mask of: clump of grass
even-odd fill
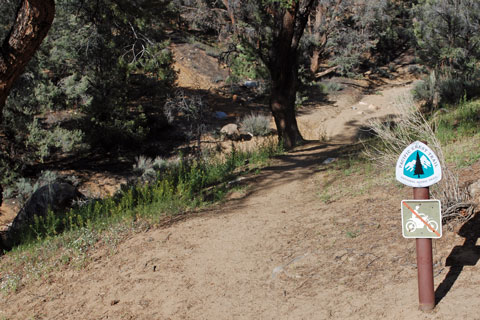
[[[478,135],[480,132],[480,100],[476,100],[474,101],[463,101],[457,105],[444,108],[437,111],[433,118],[433,123],[434,121],[437,136],[442,143],[442,144],[446,144],[460,140],[463,138]]]
[[[243,131],[248,132],[255,136],[264,136],[269,135],[271,131],[270,126],[270,117],[262,114],[256,114],[252,113],[252,114],[246,116],[241,120],[240,125]]]
[[[348,153],[337,159],[333,162],[326,165],[328,169],[322,174],[323,178],[319,183],[319,187],[322,191],[318,193],[320,200],[326,204],[337,201],[345,197],[353,197],[362,195],[370,191],[373,187],[386,184],[389,171],[378,172],[372,162],[365,158],[355,146]],[[337,181],[345,181],[345,179],[354,183],[338,184]]]
[[[347,231],[346,233],[346,237],[352,239],[358,237],[359,234],[358,231]]]
[[[321,91],[326,94],[332,94],[337,93],[337,92],[342,90],[343,89],[343,85],[337,82],[331,81],[322,81],[324,82],[320,82],[319,85]]]
[[[459,167],[469,166],[480,159],[480,100],[474,101],[463,101],[454,106],[447,106],[437,111],[432,118],[436,131],[437,136],[446,149],[445,153],[447,161],[455,163]]]

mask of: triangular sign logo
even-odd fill
[[[423,178],[427,178],[433,175],[434,171],[431,159],[421,151],[417,149],[417,151],[411,154],[408,158],[404,167],[404,175],[410,178],[416,179]]]
[[[426,187],[441,181],[442,173],[440,162],[438,158],[433,151],[425,144],[419,141],[416,141],[405,148],[397,161],[396,170],[396,177],[399,182],[412,187]]]

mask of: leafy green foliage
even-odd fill
[[[82,121],[75,124],[76,128],[70,135],[70,140],[54,141],[54,146],[65,151],[68,144],[75,144],[84,136],[91,145],[112,148],[131,145],[149,135],[149,120],[153,114],[161,112],[161,102],[175,80],[175,73],[172,67],[172,55],[164,38],[162,29],[175,13],[169,1],[119,1],[105,0],[93,2],[84,1],[60,0],[56,4],[56,17],[51,30],[8,100],[4,113],[4,128],[11,135],[36,149],[36,154],[43,158],[50,155],[52,142],[45,142],[52,139],[47,133],[40,133],[41,128],[52,131],[58,135],[67,135],[67,128],[42,128],[36,123],[29,124],[34,116],[46,111],[72,109],[83,115]],[[137,100],[141,98],[145,103],[140,105]]]
[[[55,237],[63,233],[74,232],[83,229],[102,231],[117,223],[144,219],[152,221],[157,221],[168,215],[187,211],[222,199],[233,186],[230,182],[235,176],[244,172],[265,166],[269,158],[282,152],[274,143],[267,143],[255,151],[247,152],[239,152],[234,147],[224,160],[213,157],[203,159],[199,158],[165,162],[160,159],[153,160],[142,156],[138,158],[135,169],[144,173],[153,168],[157,178],[149,181],[141,180],[137,183],[126,185],[114,196],[100,200],[95,200],[79,203],[77,207],[63,214],[50,212],[44,217],[35,217],[34,223],[26,228],[22,233],[22,243],[30,243],[47,238]]]
[[[480,60],[480,27],[478,23],[480,16],[480,2],[472,0],[459,1],[441,0],[423,0],[414,8],[416,20],[415,25],[415,33],[418,45],[418,54],[423,63],[435,71],[438,79],[436,89],[440,96],[440,102],[455,103],[465,94],[472,97],[479,93],[480,84],[477,65]]]
[[[435,123],[436,133],[443,145],[468,137],[480,134],[480,100],[470,101],[471,102],[464,101],[454,107],[446,108],[439,110],[433,119]]]
[[[56,125],[53,129],[47,130],[43,129],[38,122],[36,117],[33,122],[27,126],[29,133],[26,142],[27,147],[32,145],[36,151],[35,153],[41,161],[48,157],[57,150],[63,153],[68,153],[81,150],[84,145],[82,143],[84,136],[83,132],[79,130],[68,130]]]
[[[400,0],[382,0],[380,1],[368,1],[369,9],[371,20],[369,29],[371,34],[370,37],[375,44],[371,51],[376,58],[376,63],[387,63],[392,61],[407,49],[411,47],[414,41],[414,37],[412,13],[411,9],[415,1]]]
[[[268,79],[268,71],[265,66],[258,57],[255,51],[251,48],[242,44],[234,45],[234,49],[230,52],[228,56],[224,55],[223,57],[225,61],[228,65],[231,71],[230,82],[238,82],[244,79]]]

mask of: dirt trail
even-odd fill
[[[433,313],[424,313],[417,310],[417,290],[414,248],[414,242],[400,237],[399,201],[409,196],[408,188],[399,188],[390,183],[368,189],[355,174],[339,181],[351,196],[341,200],[321,201],[321,194],[328,184],[334,184],[321,162],[346,146],[331,144],[310,144],[279,159],[276,163],[248,182],[250,187],[244,196],[167,228],[138,234],[123,243],[115,253],[99,252],[85,269],[56,273],[5,298],[0,303],[0,314],[12,319],[175,319],[453,319],[479,319],[476,309],[480,279],[478,266],[465,267]],[[444,279],[447,271],[445,260],[454,245],[461,245],[464,240],[451,232],[446,232],[444,238],[435,242],[436,286]]]
[[[402,86],[342,106],[323,106],[336,111],[327,118],[337,120],[336,124],[325,122],[329,136],[338,138],[330,143],[312,143],[281,157],[270,167],[245,182],[248,187],[242,196],[168,227],[136,234],[119,246],[117,252],[98,251],[86,268],[54,273],[0,300],[0,317],[12,319],[336,319],[480,319],[477,311],[480,276],[478,265],[462,267],[454,277],[446,277],[449,270],[445,263],[453,248],[463,244],[464,238],[446,230],[442,239],[435,241],[434,257],[435,267],[435,284],[441,301],[432,313],[423,313],[417,310],[417,286],[414,241],[401,238],[399,206],[401,200],[410,197],[410,190],[394,184],[392,179],[370,179],[360,171],[333,175],[322,161],[347,151],[349,143],[339,143],[338,134],[343,133],[342,140],[350,141],[362,125],[368,113],[359,114],[360,108],[375,104],[383,108],[372,110],[379,116],[393,112],[390,102],[407,89]],[[300,124],[307,128],[326,115],[314,111],[300,117]]]

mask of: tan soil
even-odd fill
[[[299,118],[304,135],[312,139],[316,138],[315,128],[322,127],[332,143],[311,143],[281,157],[259,175],[246,180],[247,190],[225,203],[167,227],[133,235],[112,253],[107,247],[94,252],[92,260],[85,268],[59,270],[0,299],[0,315],[10,319],[362,319],[480,319],[478,308],[480,279],[478,234],[469,240],[477,243],[473,249],[463,246],[456,250],[472,258],[474,262],[461,268],[456,281],[452,274],[457,269],[445,266],[447,257],[465,242],[464,238],[445,228],[443,238],[434,242],[435,286],[442,299],[433,312],[420,312],[418,308],[415,241],[401,236],[400,201],[411,197],[411,189],[395,184],[391,175],[369,178],[361,172],[341,173],[326,169],[323,160],[348,150],[352,139],[367,118],[395,113],[391,102],[408,90],[408,86],[401,85],[381,90],[381,94],[361,96],[350,104],[315,106],[312,111]],[[367,109],[370,104],[377,105],[378,109]]]

